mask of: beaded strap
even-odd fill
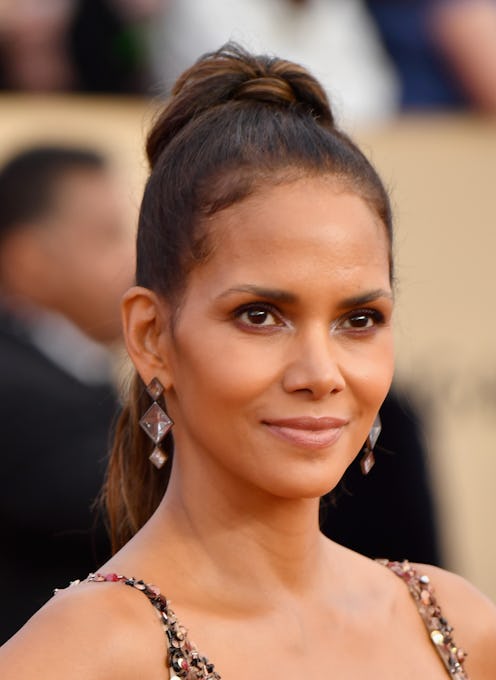
[[[169,602],[160,594],[160,590],[154,585],[147,584],[143,581],[113,573],[104,575],[99,573],[92,573],[87,577],[87,581],[94,582],[108,581],[113,582],[121,582],[140,591],[146,596],[157,611],[168,641],[167,658],[170,680],[221,680],[212,663],[198,652],[188,639],[186,629],[179,624],[176,616],[169,606]]]
[[[121,582],[142,592],[149,600],[156,610],[168,639],[167,663],[171,680],[222,680],[213,665],[206,657],[201,655],[188,639],[186,629],[178,623],[176,616],[169,606],[169,602],[161,595],[158,588],[143,581],[112,573],[104,575],[99,573],[91,573],[86,580],[92,582]],[[387,560],[376,560],[388,568],[405,582],[416,604],[420,615],[427,629],[429,636],[448,672],[454,680],[470,680],[462,666],[466,653],[455,644],[451,634],[453,629],[442,615],[441,610],[437,602],[428,576],[419,574],[408,561],[394,562]],[[80,581],[73,581],[70,585],[76,585]]]
[[[421,574],[407,561],[397,562],[386,560],[376,560],[387,567],[405,582],[411,595],[415,602],[420,615],[427,629],[430,638],[441,659],[449,673],[454,680],[469,680],[467,675],[462,665],[466,657],[465,651],[456,645],[452,636],[453,629],[442,615],[441,609],[437,603],[429,577]]]

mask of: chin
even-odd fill
[[[318,477],[308,476],[301,475],[297,478],[282,480],[270,490],[273,495],[287,500],[310,499],[317,499],[327,494],[336,488],[341,480],[342,475],[331,478],[319,475]]]

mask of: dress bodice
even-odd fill
[[[212,663],[196,649],[189,640],[187,630],[183,627],[170,607],[169,601],[162,595],[157,587],[140,580],[112,573],[106,574],[95,573],[88,576],[87,580],[91,582],[121,582],[142,592],[149,600],[155,609],[164,629],[167,645],[167,662],[170,674],[170,680],[222,680]],[[421,573],[408,562],[393,562],[386,560],[377,560],[404,581],[414,601],[429,637],[452,680],[468,680],[463,664],[466,653],[455,644],[452,635],[452,628],[443,616],[435,597],[429,577]]]

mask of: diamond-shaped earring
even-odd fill
[[[360,465],[362,473],[364,476],[368,475],[375,463],[374,448],[382,428],[381,423],[380,416],[377,414],[371,429],[364,448],[364,454],[360,461]]]
[[[159,469],[164,465],[167,460],[167,454],[160,448],[160,444],[173,425],[173,421],[161,407],[157,402],[158,398],[163,394],[164,388],[156,376],[146,387],[147,392],[154,402],[141,418],[139,422],[142,428],[153,442],[155,446],[149,458],[153,465]]]

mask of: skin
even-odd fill
[[[164,500],[146,526],[101,570],[136,575],[159,586],[172,600],[172,606],[202,652],[209,655],[222,677],[240,680],[271,677],[276,667],[278,675],[293,680],[307,677],[358,677],[444,680],[447,676],[428,638],[405,584],[383,567],[326,539],[317,528],[318,496],[334,486],[360,448],[390,384],[393,367],[391,317],[393,304],[388,265],[388,244],[384,228],[366,204],[328,178],[313,178],[266,189],[213,217],[209,226],[217,244],[211,259],[194,270],[178,311],[146,289],[132,288],[124,298],[124,324],[129,351],[145,383],[157,375],[164,386],[177,444],[172,478]],[[164,634],[149,603],[135,591],[113,584],[89,584],[58,593],[4,649],[0,669],[22,680],[38,677],[39,669],[50,667],[50,678],[166,678]],[[496,664],[490,647],[496,639],[496,616],[493,607],[460,578],[431,568],[429,572],[460,639],[472,652],[471,679],[494,678]],[[298,416],[339,418],[330,442],[323,444],[319,435],[274,431],[274,422]]]
[[[344,469],[360,449],[389,386],[392,373],[392,344],[391,331],[392,295],[386,263],[388,248],[383,226],[373,220],[363,202],[344,194],[339,199],[331,189],[331,207],[321,191],[312,191],[311,181],[271,191],[269,201],[264,193],[217,217],[214,239],[221,243],[208,263],[194,270],[172,337],[168,333],[160,338],[159,353],[169,359],[158,375],[168,388],[167,405],[175,424],[176,447],[180,453],[174,475],[174,492],[195,477],[214,476],[216,489],[230,507],[241,494],[263,491],[287,499],[315,498],[336,485]],[[335,445],[323,448],[295,446],[281,438],[272,423],[281,418],[330,417],[342,420]],[[302,230],[310,205],[314,213],[311,236]],[[369,302],[346,304],[349,298],[372,298]],[[250,286],[267,291],[262,296]],[[378,240],[381,247],[370,248]]]
[[[458,0],[439,4],[433,11],[431,18],[431,29],[439,47],[458,78],[475,109],[493,115],[496,111],[496,5],[493,0]]]
[[[123,214],[123,207],[113,178],[104,170],[80,169],[69,171],[59,181],[55,189],[51,208],[45,216],[16,227],[3,243],[0,253],[0,270],[2,274],[2,292],[15,300],[15,307],[33,304],[62,314],[72,321],[91,337],[106,344],[121,338],[120,302],[122,295],[132,281],[132,239]]]

